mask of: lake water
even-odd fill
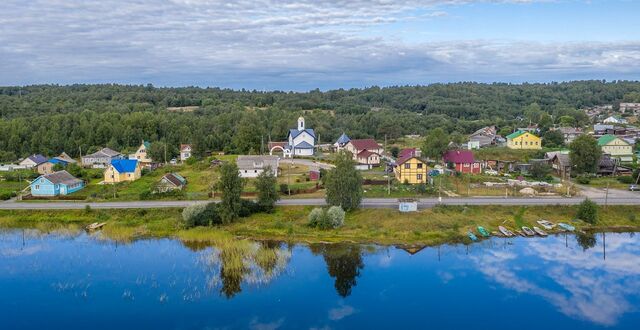
[[[272,242],[230,241],[220,243],[218,247],[190,245],[172,239],[142,240],[124,244],[81,233],[41,233],[29,229],[0,232],[0,329],[109,329],[124,328],[221,329],[406,329],[445,328],[540,329],[599,328],[640,329],[640,235],[606,233],[604,247],[602,234],[582,237],[560,235],[541,239],[494,239],[476,244],[407,249],[366,245],[290,245]]]

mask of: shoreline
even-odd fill
[[[187,229],[181,227],[181,208],[150,209],[58,210],[0,210],[0,228],[12,229],[31,228],[47,232],[65,229],[82,229],[92,222],[107,222],[100,232],[105,238],[126,242],[147,238],[174,238],[189,242],[213,242],[223,237],[227,238],[262,240],[277,240],[296,243],[356,243],[385,245],[430,246],[451,243],[469,243],[466,233],[470,230],[476,232],[476,226],[482,226],[494,233],[499,225],[514,229],[523,226],[538,226],[535,221],[542,218],[556,223],[563,222],[572,224],[579,230],[590,232],[613,231],[640,231],[640,206],[609,206],[607,210],[600,208],[598,225],[590,225],[582,221],[572,222],[576,207],[558,205],[536,206],[458,206],[446,205],[404,214],[390,209],[360,209],[347,214],[344,226],[337,229],[325,230],[312,228],[307,225],[307,217],[313,206],[278,206],[274,213],[266,214],[262,213],[239,219],[234,223],[213,227],[198,227]],[[557,231],[548,231],[550,235]]]

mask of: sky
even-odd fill
[[[205,86],[241,89],[304,91],[314,89],[357,88],[371,86],[410,85],[466,81],[522,83],[595,79],[640,81],[640,1],[628,0],[557,0],[421,0],[99,0],[1,0],[0,5],[0,85],[99,83],[150,84],[157,86]]]

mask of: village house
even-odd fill
[[[334,144],[333,146],[335,151],[337,152],[343,150],[347,144],[351,139],[343,132],[341,135]]]
[[[542,149],[541,139],[537,136],[529,132],[520,130],[510,134],[506,137],[507,139],[507,147],[511,149]]]
[[[77,163],[77,161],[70,157],[66,152],[62,152],[59,156],[53,158],[64,162],[67,164],[73,164]]]
[[[469,139],[467,143],[467,149],[477,149],[489,146],[496,144],[497,132],[495,126],[488,126],[477,130],[469,136]]]
[[[633,145],[623,139],[613,135],[604,135],[597,140],[598,144],[602,150],[603,153],[606,154],[611,155],[612,158],[616,158],[623,162],[629,162],[633,161]]]
[[[142,141],[142,143],[134,154],[130,154],[129,157],[130,160],[137,160],[140,165],[141,166],[146,167],[150,166],[154,162],[153,161],[148,154],[148,152],[150,148],[150,143],[146,141]]]
[[[640,114],[640,103],[620,103],[620,112],[624,113],[628,112],[636,114]]]
[[[62,170],[54,173],[40,176],[31,182],[30,187],[32,196],[46,196],[51,197],[61,195],[67,195],[80,190],[84,188],[85,183],[81,180],[76,178],[66,171]]]
[[[569,144],[579,136],[583,134],[583,132],[580,128],[568,127],[561,127],[556,129],[563,135],[564,143],[568,145]]]
[[[86,155],[81,157],[82,165],[84,167],[101,168],[105,168],[110,166],[112,160],[120,159],[124,158],[122,154],[109,148],[104,148],[96,152],[88,155]]]
[[[571,168],[572,167],[570,158],[569,154],[563,153],[556,153],[550,161],[551,166],[554,171],[562,180],[566,180],[570,178]]]
[[[245,155],[239,155],[236,162],[238,167],[240,176],[243,178],[254,178],[261,174],[267,167],[271,167],[272,171],[277,178],[278,175],[279,157],[275,156]]]
[[[141,177],[141,168],[140,164],[137,160],[127,159],[114,159],[104,172],[104,183],[115,183],[131,181],[135,181]]]
[[[192,146],[189,144],[181,144],[180,147],[180,161],[184,162],[192,156]]]
[[[286,147],[290,152],[291,156],[311,156],[314,154],[314,150],[316,142],[316,136],[314,130],[310,128],[305,128],[305,121],[303,117],[298,117],[298,125],[297,129],[290,129],[288,134]]]
[[[449,168],[461,173],[477,174],[481,173],[481,163],[475,160],[474,156],[472,151],[466,150],[448,150],[443,156],[443,161]]]
[[[48,159],[44,156],[40,154],[34,154],[32,155],[27,157],[21,161],[18,165],[23,167],[26,168],[32,168],[36,167],[41,164],[47,162]]]
[[[187,180],[178,173],[167,173],[160,179],[155,188],[155,192],[160,193],[164,193],[169,191],[178,190],[182,190],[186,187]]]
[[[373,139],[357,139],[355,140],[351,140],[345,145],[344,149],[349,152],[353,155],[353,159],[359,164],[361,168],[370,168],[374,166],[378,166],[381,160],[381,156],[383,152],[383,148]]]
[[[395,163],[394,172],[396,180],[401,183],[418,184],[427,182],[428,176],[428,170],[427,163],[419,157],[419,152],[414,148],[409,149],[403,149],[399,154],[399,156]]]
[[[57,165],[61,165],[59,166],[65,167],[70,163],[69,161],[60,157],[55,157],[45,162],[40,164],[36,167],[38,173],[43,175],[50,174],[54,172],[54,167]]]
[[[629,167],[623,166],[619,164],[619,160],[613,158],[607,154],[603,154],[600,159],[598,163],[598,169],[596,174],[600,176],[620,176],[631,175],[634,170]]]

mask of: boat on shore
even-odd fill
[[[503,226],[499,226],[498,228],[501,233],[506,237],[511,237],[515,235],[513,232]]]
[[[527,237],[526,236],[524,232],[520,230],[516,230],[516,233],[521,236],[523,237]]]
[[[544,231],[538,227],[535,227],[534,225],[533,229],[537,234],[543,237],[545,237],[549,235]]]
[[[564,230],[567,231],[574,231],[575,229],[575,227],[571,225],[564,223],[559,223],[558,226]]]
[[[96,230],[101,228],[106,224],[105,222],[101,223],[99,223],[95,222],[95,223],[90,224],[86,226],[86,229],[89,230]]]
[[[526,236],[534,236],[535,234],[535,232],[528,227],[524,226],[523,225],[522,230]]]
[[[476,241],[478,240],[477,236],[470,231],[469,230],[467,234],[470,239],[475,242]]]
[[[544,228],[544,229],[548,230],[552,230],[555,226],[555,224],[547,220],[541,219],[536,222]]]
[[[478,226],[477,229],[480,235],[484,237],[490,237],[490,233],[483,227],[482,226]]]

